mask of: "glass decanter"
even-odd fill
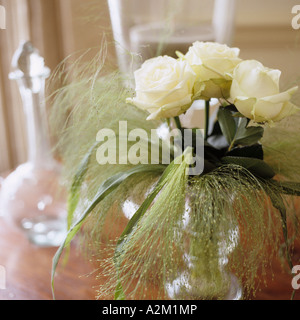
[[[66,210],[65,206],[66,195],[64,190],[60,183],[60,164],[56,161],[52,155],[47,121],[45,97],[45,79],[49,77],[51,71],[44,65],[44,60],[30,42],[23,42],[14,55],[12,62],[13,71],[9,76],[10,79],[17,81],[22,99],[26,121],[28,146],[28,161],[21,165],[6,178],[2,183],[0,195],[0,212],[8,219],[25,231],[30,241],[39,246],[45,247],[52,246],[60,246],[66,232]]]

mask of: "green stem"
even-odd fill
[[[233,148],[235,143],[235,140],[233,140],[228,150],[229,153]]]
[[[210,100],[206,101],[205,102],[205,133],[204,138],[206,142],[208,138],[209,129],[209,125],[210,111]]]
[[[179,130],[182,130],[182,126],[179,118],[178,116],[176,117],[174,117],[174,119],[176,126]]]
[[[295,297],[296,291],[297,290],[293,290],[291,297],[290,301],[291,299],[293,301]]]

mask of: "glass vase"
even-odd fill
[[[230,255],[235,249],[239,242],[239,230],[238,226],[234,221],[226,222],[223,227],[222,219],[218,221],[211,227],[209,240],[202,234],[203,223],[199,227],[199,221],[192,212],[191,207],[191,201],[189,198],[186,203],[186,210],[179,224],[181,227],[179,232],[181,241],[184,243],[181,263],[178,264],[178,269],[173,274],[173,276],[165,286],[165,290],[169,299],[176,300],[241,300],[243,294],[241,286],[236,276],[229,271],[228,264]]]
[[[214,41],[230,45],[232,41],[234,30],[235,6],[235,0],[161,0],[157,1],[139,0],[108,0],[111,20],[114,38],[116,42],[116,48],[119,65],[121,71],[127,74],[138,68],[143,61],[158,55],[169,55],[177,58],[176,51],[181,51],[184,55],[193,42],[198,41]]]
[[[240,239],[240,233],[238,223],[232,218],[223,220],[223,218],[217,219],[211,228],[209,237],[202,235],[207,234],[207,230],[203,232],[203,224],[195,214],[195,210],[191,207],[197,207],[199,202],[195,205],[192,199],[188,198],[185,205],[185,209],[174,231],[174,238],[176,250],[176,256],[173,256],[173,265],[162,273],[167,277],[163,280],[164,294],[161,296],[161,279],[148,280],[147,287],[151,288],[149,297],[145,292],[144,299],[152,299],[151,293],[158,297],[168,300],[243,300],[243,290],[239,280],[230,269],[230,260],[231,256],[239,245]],[[128,222],[133,216],[143,201],[138,201],[133,197],[129,197],[122,205],[122,209],[123,219],[119,219],[124,229]],[[228,199],[224,202],[223,209],[230,212],[230,206],[234,202]],[[168,260],[171,258],[163,255],[159,258]],[[162,261],[156,265],[165,265]],[[171,254],[166,251],[165,255]],[[161,273],[157,269],[157,274]]]
[[[39,246],[47,247],[50,246],[59,246],[64,237],[66,230],[66,210],[65,206],[66,200],[64,189],[60,183],[60,165],[52,156],[47,120],[45,98],[45,79],[49,76],[50,71],[44,64],[44,60],[30,42],[26,42],[21,44],[19,48],[14,55],[12,65],[13,71],[10,75],[10,79],[17,81],[23,104],[27,130],[28,160],[26,163],[22,164],[3,181],[0,194],[0,210],[5,217],[26,232],[30,241]]]

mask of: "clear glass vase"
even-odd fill
[[[19,48],[14,55],[12,65],[13,71],[10,75],[10,79],[17,81],[22,99],[23,104],[27,130],[28,156],[28,161],[21,165],[6,178],[2,183],[0,195],[0,210],[3,216],[26,232],[29,239],[35,244],[39,246],[59,246],[64,237],[66,230],[66,210],[65,206],[66,194],[60,182],[60,165],[53,157],[51,151],[47,120],[45,100],[45,79],[49,76],[50,71],[44,64],[44,60],[30,42],[26,42],[21,44]]]
[[[167,294],[167,298],[174,300],[241,300],[243,295],[242,288],[236,276],[227,269],[230,254],[234,251],[239,242],[239,227],[232,221],[229,228],[227,221],[224,229],[222,225],[222,221],[214,225],[211,231],[211,236],[209,240],[202,240],[201,230],[200,230],[196,219],[194,219],[189,206],[190,200],[186,202],[186,210],[181,223],[180,238],[183,239],[184,247],[182,257],[182,261],[178,266],[178,270],[174,269],[174,274],[166,285],[165,290]],[[210,241],[209,245],[205,245],[205,241]]]
[[[184,212],[178,224],[177,229],[174,229],[174,241],[178,241],[175,246],[181,251],[175,250],[177,255],[173,257],[173,265],[164,273],[169,275],[164,280],[164,295],[160,295],[160,280],[148,280],[147,286],[152,288],[150,295],[144,297],[152,299],[151,294],[156,293],[160,297],[167,300],[243,300],[243,290],[239,279],[231,271],[229,267],[230,256],[233,254],[239,244],[240,238],[240,234],[238,224],[234,219],[224,220],[221,219],[212,226],[210,239],[203,240],[202,230],[203,224],[199,225],[199,217],[195,217],[195,213],[191,208],[194,204],[187,198]],[[122,205],[122,213],[124,217],[122,224],[124,228],[128,222],[140,206],[140,201],[136,201],[133,197],[129,197]],[[231,210],[230,205],[234,203],[229,198],[224,204],[225,210]],[[165,257],[167,261],[171,257]],[[165,259],[162,255],[161,259]],[[161,273],[157,270],[157,274]]]

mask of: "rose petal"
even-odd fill
[[[290,102],[286,102],[283,106],[283,107],[280,113],[273,119],[272,120],[276,122],[279,121],[300,111],[300,108]]]
[[[273,119],[277,117],[280,113],[283,107],[284,103],[282,102],[275,103],[271,101],[269,101],[265,99],[259,99],[255,105],[254,105],[252,113],[254,121],[259,122],[273,121]]]
[[[253,120],[253,117],[252,113],[254,106],[256,103],[256,98],[250,98],[239,96],[234,100],[234,103],[239,112],[245,116],[246,117]]]
[[[248,60],[240,63],[237,67],[234,72],[234,77],[237,81],[241,90],[249,97],[261,98],[264,97],[274,95],[279,93],[278,81],[274,81],[275,77],[275,72],[271,73],[271,76],[269,76],[270,70],[265,68],[262,64],[257,61],[253,60]]]
[[[283,119],[283,115],[289,113],[288,110],[284,110],[286,105],[289,110],[289,105],[287,105],[292,96],[298,89],[298,87],[294,87],[279,94],[259,99],[256,104],[253,111],[253,115],[255,120],[259,122],[260,121],[279,121],[278,118]]]
[[[232,100],[238,99],[236,98],[238,97],[244,97],[248,96],[246,94],[241,88],[237,80],[235,79],[233,79],[231,87],[230,96]]]
[[[175,103],[171,103],[160,108],[154,112],[153,111],[147,119],[148,120],[158,120],[162,118],[168,118],[178,116],[185,112],[191,106],[192,102],[192,101],[191,97],[184,98],[186,99],[181,100],[179,104]]]
[[[132,104],[133,105],[143,110],[150,110],[151,108],[155,108],[155,105],[148,103],[147,104],[144,100],[140,100],[135,97],[133,98],[128,98],[126,99],[126,103]]]

